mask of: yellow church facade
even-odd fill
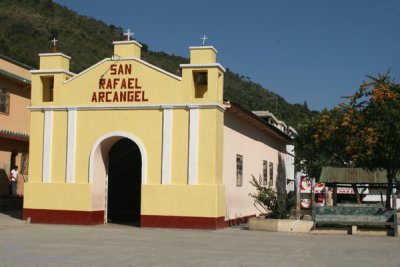
[[[223,122],[228,105],[223,99],[223,82],[225,69],[216,61],[217,50],[211,46],[190,47],[190,64],[181,64],[182,76],[177,76],[141,60],[141,45],[133,40],[114,42],[114,55],[77,74],[69,72],[70,57],[59,52],[40,54],[40,69],[32,71],[32,84],[31,105],[29,181],[25,186],[25,193],[23,217],[34,223],[99,224],[114,222],[133,222],[143,227],[162,227],[215,229],[225,227],[228,221],[239,216],[228,217],[227,196],[224,174],[224,152],[226,127]],[[286,155],[285,147],[289,140],[285,134],[270,134],[278,145],[271,150],[276,154],[282,153]],[[254,216],[257,212],[246,207],[246,212],[240,213],[240,217]],[[254,206],[247,199],[247,207]],[[233,170],[237,162],[233,159]]]

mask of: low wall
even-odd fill
[[[279,219],[252,218],[249,221],[249,229],[252,230],[270,231],[275,232],[297,232],[306,233],[310,232],[310,231],[313,226],[313,222],[311,221],[301,220]]]

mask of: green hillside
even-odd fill
[[[58,46],[59,50],[72,57],[71,64],[71,71],[79,72],[101,60],[112,55],[112,41],[121,40],[122,34],[122,29],[113,25],[108,25],[98,20],[81,15],[49,0],[0,0],[0,53],[33,67],[38,67],[38,53],[49,52],[51,48],[50,40],[54,37],[60,40]],[[283,98],[244,77],[232,72],[228,68],[225,78],[224,98],[234,101],[251,110],[269,110],[274,113],[288,124],[296,128],[300,124],[312,113],[305,104],[289,104]],[[142,54],[142,59],[175,74],[180,74],[179,64],[188,63],[188,58],[169,55],[163,52],[154,52],[144,43]]]

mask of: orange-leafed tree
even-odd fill
[[[324,110],[319,114],[304,123],[298,130],[298,134],[294,140],[295,146],[295,161],[297,169],[302,171],[309,177],[319,178],[323,166],[330,166],[343,167],[350,166],[351,162],[351,159],[345,150],[347,133],[345,128],[341,126],[342,118],[345,112],[341,106],[330,110]]]
[[[299,137],[295,139],[297,167],[314,176],[319,173],[323,166],[361,167],[372,171],[386,170],[388,185],[386,195],[386,206],[390,207],[390,198],[396,178],[400,170],[400,85],[392,80],[388,74],[376,77],[368,76],[371,81],[362,83],[354,96],[347,97],[349,103],[341,103],[336,107],[328,111],[327,110],[299,131]]]
[[[355,95],[350,98],[349,110],[353,112],[350,118],[350,123],[344,126],[351,130],[352,134],[349,138],[348,145],[348,152],[357,166],[369,169],[373,171],[378,170],[385,170],[388,184],[386,195],[386,207],[390,207],[390,197],[393,190],[393,185],[397,182],[395,177],[399,174],[400,168],[400,84],[393,81],[389,75],[378,75],[378,77],[369,76],[371,81],[362,83]]]

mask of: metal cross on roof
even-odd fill
[[[50,41],[53,43],[52,52],[57,52],[56,42],[57,44],[58,40],[56,40],[56,39],[54,36],[53,40]]]
[[[59,41],[57,40],[56,39],[54,36],[53,40],[50,41],[52,42],[54,47],[55,47],[57,42]]]
[[[127,32],[122,35],[126,36],[126,38],[129,42],[131,36],[134,36],[134,32],[130,32],[132,31],[129,29],[127,29]]]
[[[199,38],[203,40],[202,45],[204,46],[205,45],[205,41],[209,38],[204,34],[202,38]]]

